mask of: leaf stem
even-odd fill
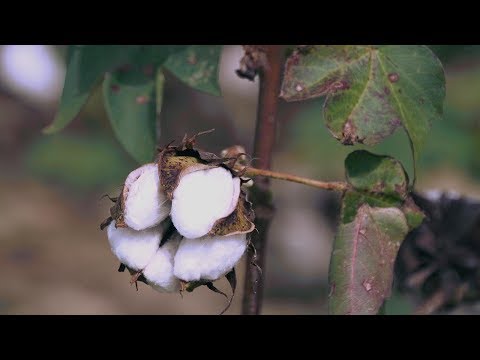
[[[348,184],[345,182],[327,182],[306,178],[299,176],[291,174],[256,168],[248,167],[245,172],[245,176],[250,177],[262,176],[264,177],[293,182],[321,189],[333,191],[338,191],[342,192],[348,189]]]

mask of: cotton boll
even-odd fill
[[[228,236],[206,237],[195,239],[186,239],[182,240],[175,256],[174,261],[174,275],[179,278],[185,281],[193,281],[202,279],[209,280],[216,280],[230,271],[240,259],[246,250],[247,245],[246,234],[236,234]]]
[[[125,182],[124,195],[125,208],[124,209],[124,219],[127,226],[135,230],[143,230],[157,225],[165,219],[170,214],[171,203],[162,192],[160,188],[160,182],[157,164],[147,164],[137,169],[130,173]]]
[[[189,239],[199,238],[205,235],[210,231],[217,220],[225,217],[232,213],[237,205],[240,192],[240,178],[232,178],[231,172],[221,167],[211,169],[196,171],[183,176],[173,194],[171,214],[172,220],[174,225],[180,234]]]
[[[149,284],[155,289],[161,292],[175,292],[180,290],[180,282],[178,278],[174,276],[173,269],[174,257],[180,242],[181,236],[174,236],[161,247],[157,251],[143,271],[143,274]]]
[[[233,194],[231,202],[229,207],[225,212],[220,218],[226,217],[227,216],[231,214],[235,209],[238,203],[241,190],[241,179],[237,177],[232,179],[233,184]]]
[[[141,231],[136,231],[129,228],[116,228],[113,220],[107,228],[108,238],[112,251],[122,263],[134,270],[140,270],[145,268],[155,254],[159,246],[163,232],[163,226],[159,226],[154,228],[148,229]]]

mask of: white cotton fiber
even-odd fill
[[[140,231],[133,230],[129,228],[115,228],[115,223],[113,220],[107,228],[108,238],[112,251],[122,263],[134,270],[141,270],[146,266],[155,254],[159,246],[163,232],[163,227],[161,226]]]
[[[173,193],[171,215],[173,223],[179,233],[188,239],[192,239],[201,237],[205,235],[210,231],[217,220],[225,217],[232,213],[238,202],[240,191],[240,178],[233,178],[230,172],[221,167],[211,169],[192,172],[182,177],[177,187]]]
[[[180,242],[180,236],[174,236],[163,245],[157,251],[143,271],[143,274],[149,284],[155,289],[161,292],[175,292],[180,290],[180,282],[178,278],[173,275],[173,267],[174,257]]]
[[[125,188],[124,193],[125,199],[124,220],[127,226],[135,230],[143,230],[157,225],[169,216],[171,206],[170,202],[160,188],[160,182],[157,164],[152,163],[144,165],[130,173],[125,182]]]
[[[191,281],[203,279],[210,280],[216,280],[230,271],[240,259],[246,250],[247,245],[246,234],[237,234],[228,236],[205,237],[196,239],[183,239],[180,244],[174,259],[174,275],[179,278],[185,281]]]

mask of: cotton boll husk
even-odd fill
[[[135,230],[143,230],[157,225],[168,217],[171,207],[171,203],[163,193],[160,188],[160,182],[157,164],[152,163],[144,165],[130,173],[125,181],[124,194],[123,192],[125,206],[124,211],[124,220],[126,225]]]
[[[212,228],[216,221],[231,214],[237,205],[240,192],[240,178],[233,178],[231,173],[223,167],[217,168],[197,171],[184,175],[181,179],[173,194],[171,213],[172,220],[175,227],[181,235],[188,239],[192,239],[199,238],[207,234]]]
[[[207,236],[196,239],[183,239],[180,244],[174,259],[174,275],[179,278],[185,281],[194,281],[202,279],[207,280],[216,280],[230,271],[240,259],[244,253],[247,247],[247,243],[246,234],[236,234],[228,236],[217,236],[213,237]]]
[[[115,228],[115,221],[112,221],[107,229],[108,238],[112,251],[121,262],[133,270],[140,270],[145,268],[155,254],[159,246],[163,232],[163,225],[140,231],[133,230],[129,228]]]
[[[143,271],[143,274],[149,284],[156,290],[162,292],[175,292],[180,290],[180,282],[178,278],[174,276],[173,271],[174,257],[179,245],[181,237],[180,235],[176,234],[157,250],[155,254]]]

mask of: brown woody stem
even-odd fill
[[[275,138],[276,118],[284,59],[284,47],[279,45],[264,45],[251,47],[257,52],[255,59],[258,59],[257,67],[259,74],[260,86],[259,93],[255,139],[253,156],[257,159],[258,170],[266,170],[270,169]],[[269,188],[269,177],[261,176],[256,180],[251,192],[251,199],[254,205],[256,216],[255,222],[257,231],[253,231],[251,240],[256,250],[256,254],[248,252],[242,313],[248,315],[255,315],[260,313],[262,304],[265,272],[265,254],[267,237],[270,221],[273,215],[273,208]],[[261,273],[250,263],[255,263],[262,269]]]

